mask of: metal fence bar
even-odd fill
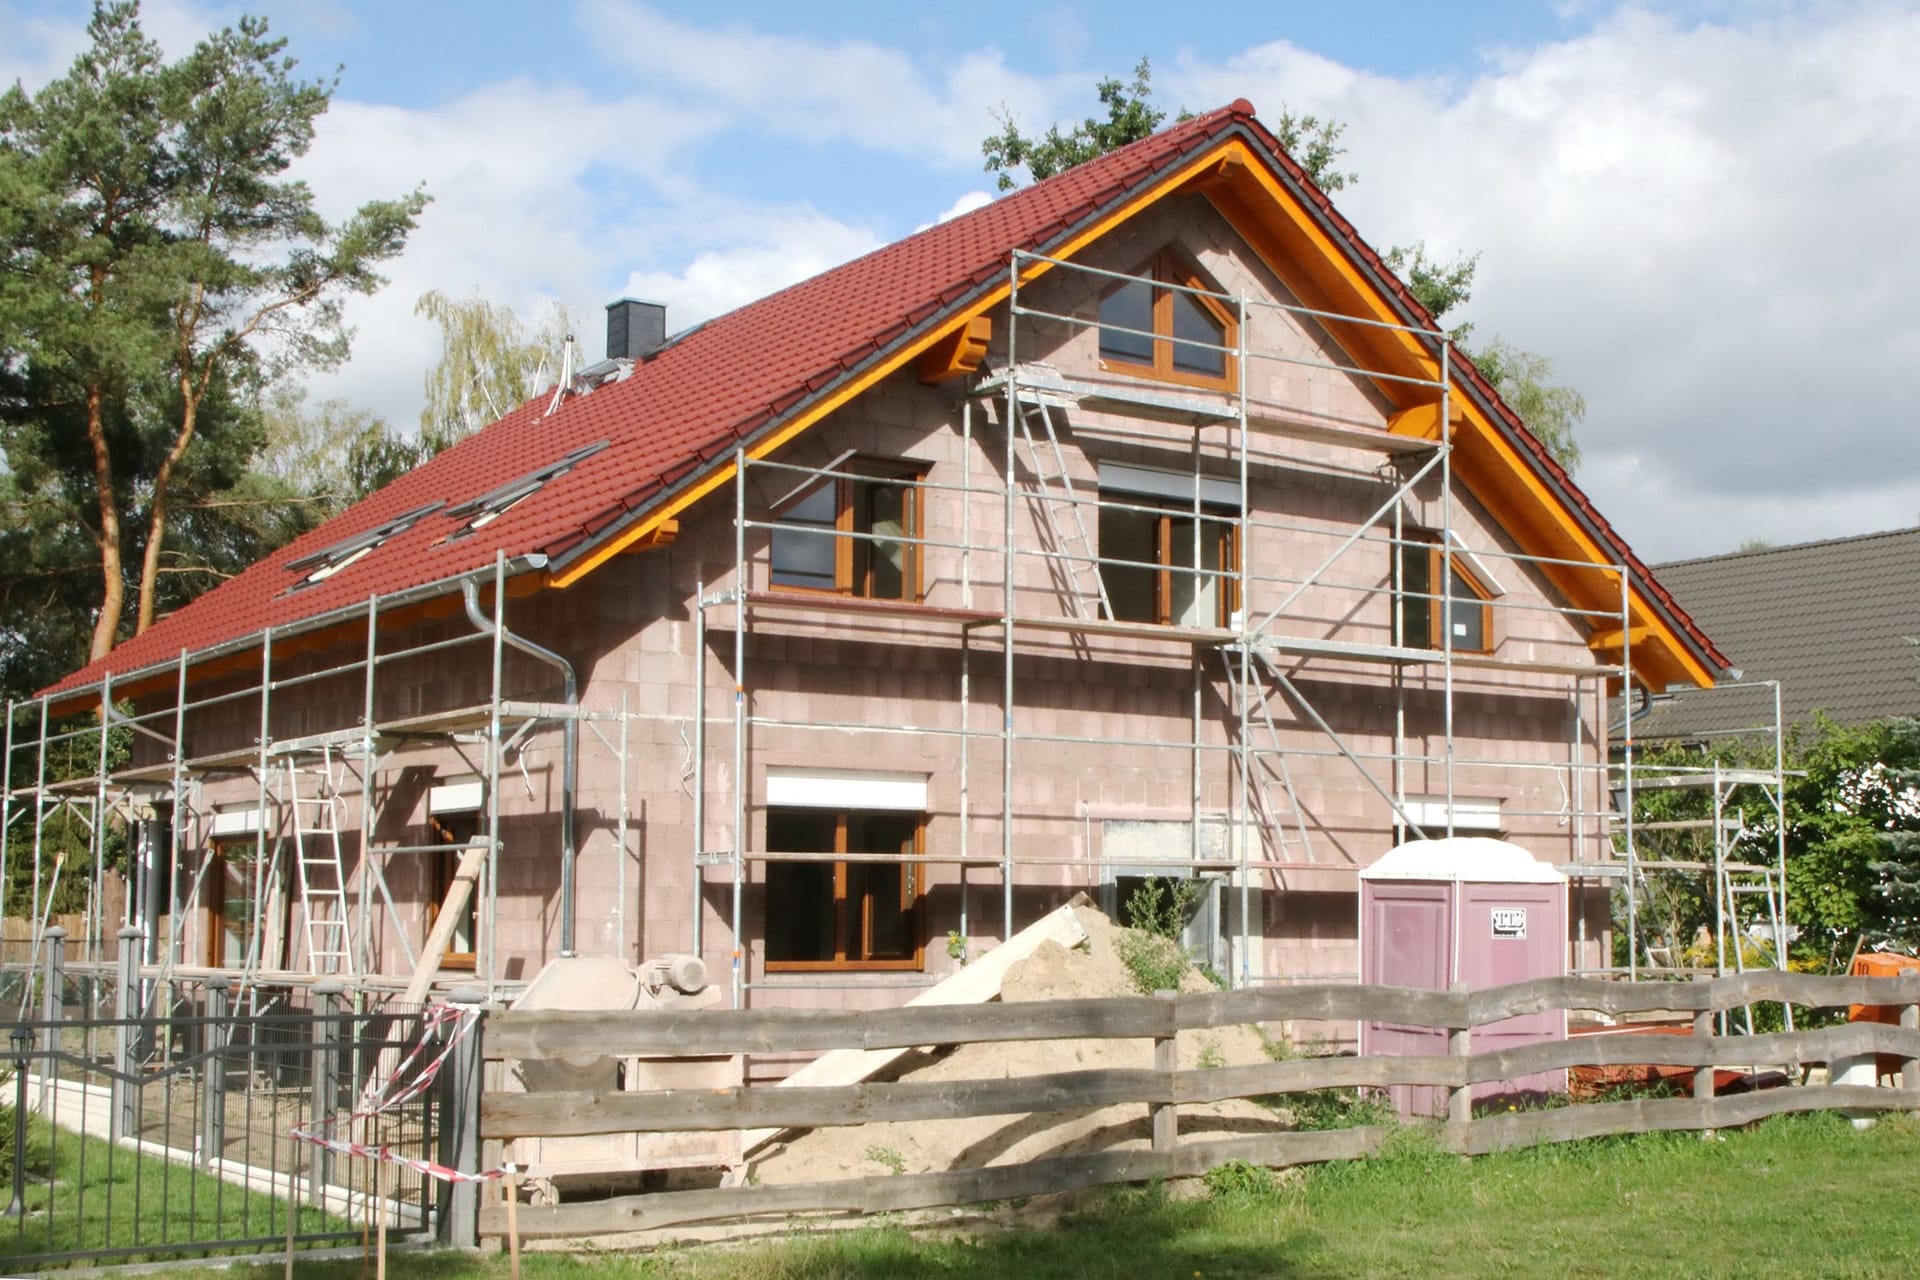
[[[258,991],[258,1001],[237,1001],[227,978],[175,978],[142,992],[137,929],[121,930],[120,979],[111,1017],[65,1005],[63,950],[56,942],[24,976],[45,985],[27,994],[17,1019],[1,1029],[16,1069],[20,1128],[13,1167],[22,1189],[14,1221],[0,1217],[0,1274],[36,1273],[60,1264],[144,1261],[258,1250],[351,1242],[377,1212],[399,1237],[421,1240],[441,1215],[436,1187],[408,1169],[376,1178],[372,1162],[316,1158],[303,1187],[292,1129],[334,1115],[344,1097],[371,1096],[361,1076],[420,1042],[431,1030],[418,1008],[358,1010],[343,1004],[340,984],[320,984],[310,1008],[292,1003],[306,989]],[[377,1117],[378,1140],[399,1150],[429,1152],[441,1143],[441,1094],[431,1091]],[[478,1059],[473,1060],[471,1089],[448,1098],[478,1103]],[[366,1047],[355,1071],[350,1045]],[[478,1202],[466,1219],[471,1240]]]

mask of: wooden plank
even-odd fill
[[[436,977],[454,931],[474,890],[486,857],[487,845],[470,846],[461,854],[450,886],[423,947],[419,963],[400,1000],[407,1007],[417,1006],[424,1000]]]
[[[1427,1026],[1464,1025],[1469,1012],[1466,999],[1458,993],[1394,987],[1342,984],[1304,984],[1292,986],[1198,993],[1179,996],[1177,1004],[1181,1030],[1197,1030],[1254,1023],[1293,1020],[1333,1021],[1365,1020]]]
[[[486,1093],[482,1103],[482,1129],[489,1137],[570,1136],[639,1131],[813,1128],[881,1122],[921,1121],[1096,1108],[1119,1103],[1171,1101],[1173,1089],[1169,1073],[1142,1069],[1105,1069],[1010,1078],[929,1082],[864,1083],[827,1087],[735,1087],[722,1089],[602,1093]]]
[[[824,1087],[692,1089],[607,1093],[487,1093],[483,1100],[483,1131],[491,1138],[764,1128],[819,1128],[879,1122],[906,1122],[1085,1109],[1118,1104],[1183,1105],[1338,1088],[1413,1085],[1454,1089],[1571,1067],[1650,1064],[1701,1067],[1719,1064],[1824,1062],[1850,1055],[1920,1053],[1920,1031],[1888,1024],[1852,1023],[1806,1032],[1750,1037],[1701,1038],[1659,1035],[1581,1036],[1477,1054],[1313,1058],[1187,1070],[1104,1069],[1064,1072],[1006,1079],[876,1083]]]
[[[1109,1151],[1015,1165],[891,1177],[648,1194],[598,1201],[520,1208],[520,1233],[531,1238],[641,1231],[707,1221],[814,1212],[872,1213],[927,1208],[1043,1194],[1160,1177],[1193,1177],[1234,1159],[1276,1167],[1362,1157],[1379,1151],[1391,1127],[1365,1127],[1342,1130],[1284,1133],[1184,1145],[1171,1152]],[[490,1205],[481,1210],[481,1234],[496,1237],[506,1229],[504,1206]]]
[[[1330,984],[1183,995],[1170,1002],[1138,997],[948,1006],[915,1005],[876,1011],[767,1010],[676,1012],[508,1012],[489,1019],[487,1040],[489,1057],[546,1058],[633,1054],[649,1055],[807,1052],[832,1049],[893,1050],[930,1045],[1086,1038],[1157,1038],[1167,1033],[1170,1018],[1183,1030],[1293,1019],[1386,1021],[1444,1028],[1479,1025],[1522,1014],[1558,1009],[1587,1009],[1619,1014],[1668,1010],[1688,1014],[1775,1000],[1822,1008],[1849,1004],[1898,1005],[1920,1002],[1920,973],[1870,978],[1819,977],[1767,970],[1706,982],[1633,984],[1584,979],[1542,979],[1469,993]]]
[[[1463,1141],[1456,1147],[1464,1154],[1484,1154],[1517,1146],[1616,1135],[1678,1130],[1704,1130],[1739,1126],[1774,1115],[1830,1110],[1908,1110],[1920,1108],[1920,1090],[1882,1089],[1864,1086],[1825,1086],[1763,1090],[1731,1097],[1650,1099],[1580,1105],[1543,1111],[1505,1113],[1474,1120],[1466,1129]]]
[[[1834,1007],[1853,1004],[1900,1004],[1920,1000],[1920,972],[1889,978],[1859,978],[1788,973],[1769,969],[1702,982],[1668,983],[1653,982],[1623,983],[1571,978],[1547,978],[1480,990],[1468,996],[1468,1013],[1475,1026],[1520,1015],[1560,1009],[1581,1009],[1617,1014],[1669,1011],[1684,1013],[1725,1010],[1752,1003],[1783,1002],[1812,1007]]]

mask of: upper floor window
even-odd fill
[[[1204,506],[1198,511],[1159,506],[1160,500],[1123,493],[1103,496],[1099,519],[1100,572],[1112,619],[1193,627],[1228,627],[1236,606],[1234,575],[1237,571],[1237,511],[1217,506]]]
[[[1147,279],[1128,280],[1104,295],[1099,304],[1099,355],[1108,364],[1166,380],[1210,388],[1231,388],[1236,370],[1230,349],[1238,345],[1237,319],[1205,279],[1170,251],[1163,251],[1152,261]]]
[[[879,467],[870,466],[814,480],[774,506],[776,523],[771,540],[771,584],[778,588],[816,591],[871,599],[918,600],[921,588],[919,475],[909,472],[886,473]]]
[[[1451,647],[1455,652],[1486,653],[1494,648],[1490,601],[1493,593],[1479,581],[1458,549],[1450,558],[1444,555],[1438,534],[1411,532],[1399,547],[1400,593],[1399,600],[1400,644],[1413,648],[1441,649],[1447,646],[1449,628],[1451,633]],[[1451,560],[1450,588],[1443,595],[1439,586]]]

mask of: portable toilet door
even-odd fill
[[[1361,873],[1360,916],[1361,982],[1442,991],[1458,982],[1475,989],[1566,974],[1567,884],[1565,876],[1515,844],[1482,837],[1457,837],[1399,845]],[[1566,1037],[1566,1014],[1557,1010],[1512,1018],[1472,1029],[1472,1050],[1481,1053]],[[1447,1030],[1368,1021],[1361,1026],[1361,1054],[1446,1054]],[[1474,1098],[1530,1096],[1565,1091],[1565,1070],[1476,1085]],[[1402,1116],[1445,1114],[1446,1090],[1428,1086],[1393,1086],[1389,1093]]]

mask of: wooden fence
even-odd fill
[[[666,1192],[518,1209],[518,1230],[525,1236],[589,1235],[660,1228],[696,1222],[820,1211],[873,1212],[930,1208],[1164,1177],[1194,1176],[1235,1159],[1275,1168],[1359,1157],[1378,1151],[1391,1125],[1180,1142],[1179,1106],[1347,1087],[1434,1086],[1451,1091],[1440,1140],[1463,1155],[1613,1134],[1725,1128],[1786,1112],[1920,1110],[1920,972],[1893,978],[1818,977],[1766,971],[1706,982],[1633,984],[1577,979],[1545,979],[1476,991],[1321,985],[1198,994],[867,1011],[511,1012],[487,1019],[484,1050],[488,1059],[583,1059],[612,1055],[779,1053],[1086,1038],[1153,1040],[1154,1068],[1068,1071],[1008,1079],[608,1093],[485,1093],[480,1107],[483,1138],[814,1127],[1062,1111],[1138,1102],[1152,1113],[1153,1149],[1099,1152],[1007,1166],[811,1183]],[[1654,1064],[1688,1067],[1868,1063],[1886,1054],[1901,1063],[1900,1088],[1827,1083],[1715,1097],[1713,1070],[1696,1070],[1693,1097],[1650,1098],[1474,1116],[1472,1086],[1572,1067]],[[1241,1066],[1177,1068],[1176,1032],[1303,1019],[1380,1021],[1448,1030],[1448,1054],[1306,1058]],[[1692,1036],[1612,1034],[1474,1053],[1473,1030],[1515,1016],[1553,1010],[1692,1014]],[[1770,1001],[1811,1009],[1863,1004],[1897,1008],[1898,1024],[1862,1021],[1791,1033],[1722,1037],[1712,1034],[1715,1013]],[[481,1209],[481,1234],[501,1235],[508,1228],[505,1206],[490,1202]]]

